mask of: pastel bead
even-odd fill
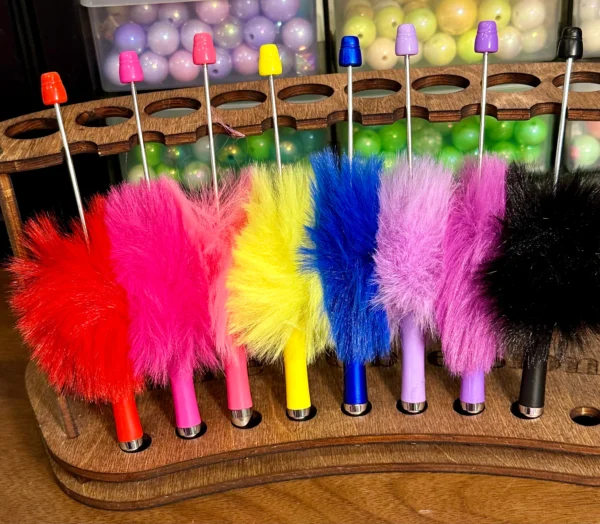
[[[230,14],[242,20],[247,20],[260,14],[260,9],[259,0],[231,0],[230,5]]]
[[[216,63],[208,66],[209,77],[212,79],[222,79],[227,77],[231,73],[233,66],[231,56],[227,50],[220,48],[216,48]]]
[[[228,17],[227,19],[214,27],[214,44],[225,49],[232,49],[240,45],[243,41],[243,27],[241,21],[233,17]]]
[[[373,70],[385,70],[393,68],[396,65],[398,58],[395,53],[395,41],[389,38],[385,38],[381,37],[376,39],[368,48],[365,56],[368,64]]]
[[[428,126],[419,132],[414,134],[413,139],[413,153],[419,156],[430,155],[434,157],[438,155],[443,145],[443,139],[441,134],[436,129],[431,126]]]
[[[151,26],[148,31],[148,44],[151,50],[155,53],[162,56],[170,55],[178,49],[180,42],[180,38],[179,31],[174,26],[167,22],[162,21],[158,21]]]
[[[441,31],[451,35],[460,35],[471,29],[475,25],[477,18],[477,5],[475,0],[442,0],[439,4],[436,10],[437,21]]]
[[[460,36],[457,42],[457,52],[459,57],[466,63],[476,63],[483,60],[483,53],[477,53],[474,48],[475,43],[475,39],[477,35],[477,29],[471,29]]]
[[[229,2],[226,0],[204,0],[196,3],[196,12],[199,18],[204,22],[210,24],[217,24],[222,22],[229,16]]]
[[[211,159],[210,152],[210,143],[208,135],[206,135],[190,146],[192,154],[196,160],[210,164]],[[225,136],[221,134],[215,134],[214,136],[215,150],[217,153],[224,144],[226,140]]]
[[[234,70],[243,75],[254,75],[258,74],[258,63],[259,53],[260,52],[243,43],[232,51],[232,63]]]
[[[137,184],[143,181],[145,178],[144,170],[142,165],[138,164],[129,169],[126,176],[127,182],[133,184]],[[149,176],[153,179],[157,177],[156,173],[153,168],[149,167],[148,172]]]
[[[367,5],[356,5],[351,7],[345,11],[345,15],[346,19],[356,16],[370,18],[368,19],[373,19],[375,15],[375,12],[373,8]]]
[[[588,132],[593,136],[597,138],[600,138],[600,121],[587,121],[589,122],[585,122],[585,126]]]
[[[408,13],[405,17],[404,23],[414,25],[418,40],[421,42],[425,42],[435,34],[437,29],[437,20],[435,15],[431,9],[425,8],[419,8]]]
[[[181,29],[180,34],[182,46],[189,52],[193,52],[193,45],[195,34],[200,33],[207,33],[213,36],[213,31],[211,26],[197,19],[192,19],[185,23]]]
[[[346,21],[341,32],[345,36],[355,36],[359,38],[361,49],[367,49],[372,43],[375,40],[377,32],[375,24],[372,20],[364,17],[352,17]]]
[[[180,175],[183,185],[192,190],[201,188],[207,185],[211,182],[211,170],[208,164],[198,161],[190,161],[183,169]]]
[[[593,137],[588,135],[583,135],[574,138],[570,147],[570,156],[573,161],[575,167],[587,167],[594,166],[600,158],[600,142]]]
[[[596,19],[600,17],[600,0],[579,0],[574,2],[574,16],[575,20],[579,23]],[[585,32],[584,34],[584,40],[585,38]]]
[[[520,31],[530,30],[543,24],[546,16],[546,9],[543,0],[522,0],[514,5],[512,9],[512,15],[511,20],[514,27]]]
[[[274,43],[277,34],[274,23],[264,16],[256,16],[247,21],[244,27],[243,32],[244,42],[253,49],[258,50],[262,45]]]
[[[479,5],[478,16],[478,21],[495,21],[498,30],[505,28],[511,20],[512,9],[508,1],[502,0],[485,0]]]
[[[456,57],[456,42],[452,37],[444,33],[436,33],[425,43],[423,51],[425,59],[432,65],[437,66],[441,66],[448,65]]]
[[[147,41],[145,30],[138,24],[130,22],[122,25],[116,29],[114,36],[114,43],[116,48],[120,51],[134,51],[139,54],[145,49]]]
[[[160,84],[165,81],[169,73],[169,69],[168,60],[164,57],[150,51],[145,51],[140,57],[140,62],[144,75],[144,81],[151,85],[155,85]]]
[[[295,60],[296,58],[294,52],[286,46],[282,44],[276,44],[278,49],[279,54],[282,64],[282,75],[285,75],[291,71],[295,64]]]
[[[301,52],[306,50],[311,47],[314,42],[314,32],[312,23],[302,18],[295,18],[285,23],[282,30],[282,40],[285,45],[295,52]]]
[[[138,24],[143,25],[149,25],[155,22],[158,18],[159,6],[155,4],[141,4],[137,5],[131,6],[129,14],[132,21]]]
[[[174,79],[180,82],[190,82],[196,79],[200,73],[202,67],[194,64],[192,55],[189,51],[183,50],[177,50],[169,59],[169,72]]]
[[[119,53],[110,53],[106,58],[102,67],[104,77],[113,85],[122,86],[120,81],[119,68]]]
[[[177,28],[182,27],[190,18],[188,7],[186,3],[179,2],[177,3],[171,3],[160,5],[158,16],[159,20],[167,22]]]
[[[584,51],[587,56],[597,55],[600,51],[600,20],[596,19],[597,20],[589,20],[582,23],[581,28],[583,33],[584,45]]]
[[[546,45],[548,38],[547,32],[544,26],[540,26],[530,30],[524,31],[522,34],[522,48],[523,52],[528,53],[536,53],[542,50]]]
[[[381,9],[376,13],[374,20],[376,27],[378,36],[395,40],[397,35],[398,26],[402,24],[404,19],[404,12],[398,7],[389,6]]]
[[[260,4],[262,13],[274,22],[287,22],[295,17],[300,7],[300,0],[260,0]]]
[[[520,32],[512,26],[508,26],[498,32],[499,42],[498,52],[496,54],[498,58],[504,61],[510,61],[518,56],[522,49],[522,36]]]

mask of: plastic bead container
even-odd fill
[[[362,69],[384,70],[402,66],[402,59],[396,57],[394,44],[398,25],[404,23],[414,24],[419,40],[419,54],[411,58],[411,66],[443,66],[452,64],[477,63],[482,61],[482,55],[474,52],[477,23],[483,20],[495,20],[499,30],[499,52],[490,56],[490,62],[543,61],[554,59],[558,37],[562,0],[335,0],[335,33],[338,50],[342,36],[357,35],[361,42],[363,61]]]
[[[581,27],[583,33],[584,45],[584,58],[600,57],[600,0],[573,0],[573,25]]]
[[[146,81],[139,84],[139,89],[163,89],[198,85],[202,80],[201,67],[193,64],[192,53],[194,33],[207,32],[212,34],[217,50],[217,62],[209,67],[209,76],[214,84],[258,79],[258,49],[262,44],[276,43],[279,49],[285,76],[318,74],[316,0],[208,0],[181,2],[166,0],[150,3],[137,0],[80,0],[82,5],[88,8],[96,53],[103,89],[109,92],[129,90],[129,86],[124,86],[119,82],[118,56],[121,51],[134,50],[139,54]]]

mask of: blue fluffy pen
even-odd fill
[[[338,357],[344,364],[344,407],[347,414],[358,415],[367,413],[368,403],[365,364],[388,353],[390,345],[390,335],[386,313],[372,303],[378,289],[374,274],[375,270],[374,258],[378,226],[380,177],[383,162],[377,157],[365,158],[357,157],[351,163],[345,155],[341,161],[341,170],[338,166],[337,157],[330,149],[313,155],[311,161],[315,174],[315,181],[312,191],[315,219],[313,227],[309,228],[309,235],[313,245],[305,249],[310,269],[318,272],[324,292],[324,302],[331,326],[332,336],[337,348]]]

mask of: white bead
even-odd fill
[[[512,13],[512,23],[519,31],[525,31],[539,26],[543,24],[546,16],[546,10],[544,4],[541,0],[523,0],[514,5]]]
[[[592,56],[600,53],[600,20],[590,20],[592,21],[587,21],[581,24],[584,42],[584,51],[587,56]]]
[[[506,61],[514,59],[520,52],[522,48],[522,35],[518,30],[511,26],[508,26],[498,32],[499,40],[498,52],[496,54],[499,59]]]
[[[395,43],[392,39],[381,37],[374,40],[367,50],[366,55],[366,61],[371,68],[377,70],[385,70],[393,68],[396,65],[398,58],[395,53]]]
[[[600,0],[576,0],[574,8],[575,22],[577,24],[583,24],[584,22],[593,20],[600,17]]]
[[[547,32],[544,26],[540,26],[530,30],[526,31],[522,33],[522,48],[525,53],[536,53],[543,49],[546,44],[547,40]]]

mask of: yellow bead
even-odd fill
[[[368,65],[375,70],[385,70],[393,68],[396,65],[398,58],[395,53],[395,41],[389,38],[381,37],[375,40],[369,47],[366,52],[366,60]]]
[[[375,21],[378,36],[396,40],[398,26],[402,24],[404,19],[404,13],[400,8],[396,7],[388,6],[377,11],[374,21]]]
[[[346,20],[347,19],[357,16],[360,17],[373,18],[375,13],[371,6],[361,5],[354,5],[347,9],[345,13]]]
[[[451,35],[460,35],[472,28],[475,24],[477,17],[477,5],[475,0],[442,0],[438,6],[436,12],[438,24],[442,31]]]
[[[455,39],[444,33],[436,33],[424,44],[424,57],[432,66],[444,66],[449,64],[455,58],[457,49]]]
[[[359,39],[361,48],[364,50],[376,39],[376,27],[374,22],[368,18],[355,16],[347,20],[344,26],[341,34],[344,36],[357,36]]]
[[[282,74],[282,64],[276,44],[265,44],[260,47],[259,54],[258,68],[260,76],[265,76],[278,75]]]
[[[484,0],[479,7],[478,21],[496,21],[497,29],[500,30],[507,26],[510,21],[512,11],[509,2],[505,0]]]

